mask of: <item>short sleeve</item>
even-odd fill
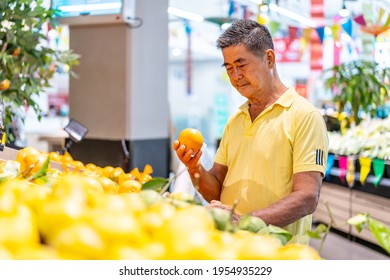
[[[325,175],[328,151],[328,136],[326,126],[323,118],[319,111],[316,110],[309,113],[301,119],[296,119],[297,126],[295,130],[295,133],[293,145],[293,173],[308,171],[317,171],[321,172],[323,176]]]

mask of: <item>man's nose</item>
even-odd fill
[[[241,79],[243,76],[242,72],[238,66],[234,66],[236,67],[233,67],[232,71],[230,76],[231,76],[232,79],[237,80]]]

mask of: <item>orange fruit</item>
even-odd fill
[[[48,155],[51,161],[60,162],[61,162],[61,156],[58,152],[52,151],[51,153],[50,151]]]
[[[128,173],[123,173],[118,179],[117,183],[120,185],[125,181],[128,180],[132,179],[136,179],[132,174]]]
[[[87,192],[94,193],[104,193],[104,189],[100,181],[95,178],[87,176],[83,177],[82,176],[83,183],[85,188]]]
[[[36,172],[40,169],[41,169],[44,164],[46,160],[46,157],[40,151],[33,147],[26,147],[18,151],[18,153],[16,157],[16,161],[20,163],[20,169],[22,173],[26,176],[29,174]]]
[[[104,176],[100,176],[102,177],[98,177],[97,179],[100,183],[102,186],[104,190],[104,193],[108,193],[117,194],[118,192],[118,188],[119,188],[118,184],[113,181],[110,179]]]
[[[109,177],[109,175],[113,172],[114,168],[114,167],[109,165],[104,167],[103,166],[102,172],[102,176]]]
[[[185,128],[185,129],[181,131],[178,137],[178,141],[180,142],[180,145],[185,145],[187,149],[191,149],[195,152],[199,151],[201,148],[203,144],[203,137],[200,131],[196,129],[192,128]]]
[[[15,48],[12,54],[14,57],[18,57],[21,51],[22,50],[18,47],[19,48]]]
[[[110,179],[117,183],[118,183],[119,178],[125,173],[123,169],[120,167],[115,167],[112,171],[108,177]]]
[[[78,160],[74,160],[70,165],[75,169],[72,171],[80,171],[85,169],[83,162],[82,162]]]
[[[4,81],[0,81],[0,90],[5,90],[9,89],[10,85],[10,81],[7,79],[2,80]]]
[[[139,182],[135,180],[130,179],[130,180],[123,181],[119,186],[118,193],[125,193],[140,192],[142,188],[142,184]]]

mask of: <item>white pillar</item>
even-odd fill
[[[126,23],[83,25],[70,26],[70,48],[81,55],[80,65],[74,68],[79,75],[78,79],[70,78],[70,117],[74,118],[87,127],[89,131],[85,139],[79,143],[71,145],[71,154],[84,162],[88,161],[100,165],[120,165],[123,160],[122,147],[120,141],[124,139],[130,152],[130,168],[138,167],[142,170],[145,164],[151,164],[154,170],[153,176],[167,176],[169,171],[169,154],[170,150],[169,131],[169,112],[167,92],[168,46],[168,0],[137,0],[135,4],[135,15],[142,21],[134,20],[129,27]]]

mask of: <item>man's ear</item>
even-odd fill
[[[267,63],[270,69],[272,69],[275,65],[275,54],[274,50],[270,49],[269,48],[266,52],[266,55]]]

